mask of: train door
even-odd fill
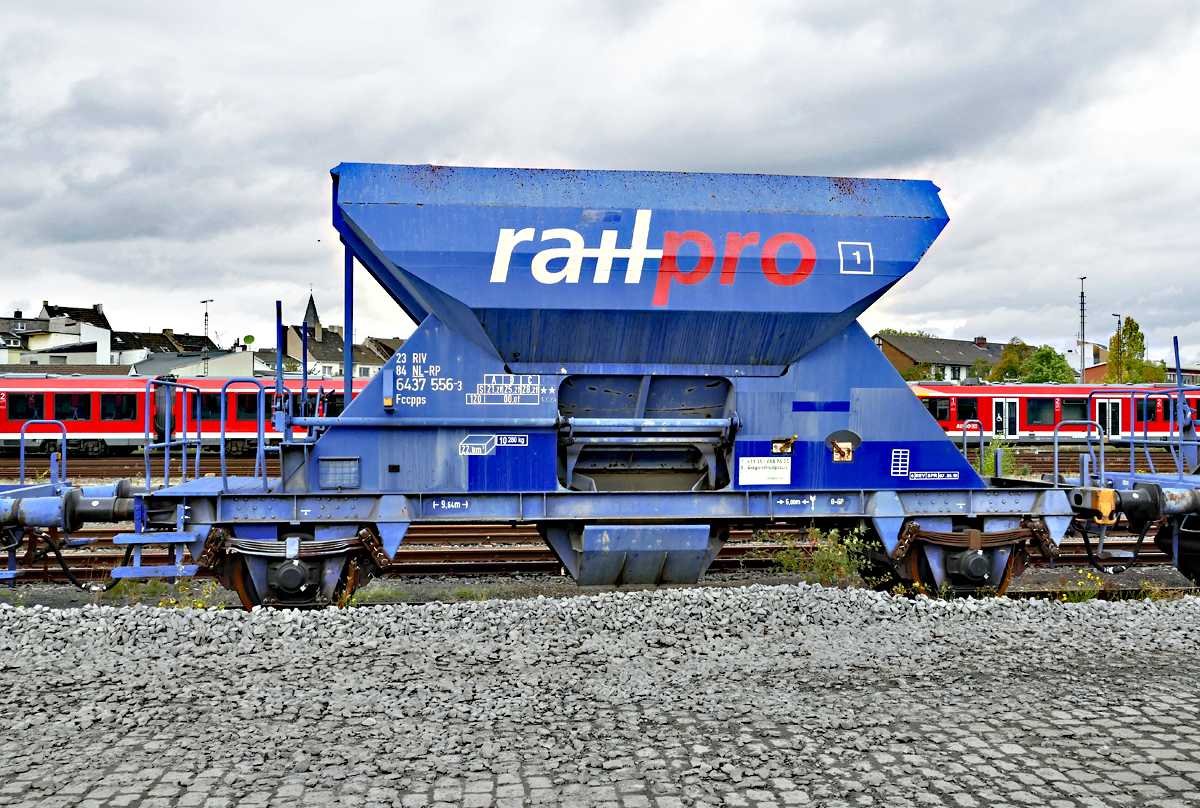
[[[1013,398],[1007,399],[998,398],[993,400],[994,416],[994,436],[998,438],[1016,438],[1018,434],[1018,399]]]
[[[1103,429],[1106,435],[1110,437],[1120,437],[1122,428],[1122,421],[1121,417],[1122,403],[1120,399],[1097,399],[1097,415],[1096,419]]]

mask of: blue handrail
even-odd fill
[[[67,430],[63,421],[51,419],[36,419],[25,422],[20,431],[19,451],[20,459],[20,484],[25,485],[25,431],[30,426],[39,424],[50,425],[57,425],[61,431],[61,463],[58,470],[58,480],[51,479],[53,483],[60,484],[65,480],[66,474],[67,439]]]
[[[170,478],[170,449],[177,446],[181,448],[181,481],[187,482],[187,446],[195,446],[195,477],[199,477],[200,457],[202,438],[198,407],[195,413],[196,438],[188,438],[188,418],[192,403],[199,404],[200,388],[194,385],[160,379],[151,379],[146,382],[144,414],[144,462],[147,491],[152,491],[150,449],[160,448],[164,449],[164,471],[163,488],[168,487]],[[164,442],[152,444],[150,436],[152,422],[151,407],[155,387],[165,389],[167,404],[164,408]],[[173,412],[176,391],[182,392],[182,435],[180,441],[171,440],[174,431]]]
[[[257,388],[257,437],[255,471],[256,479],[261,474],[264,494],[269,490],[264,450],[265,438],[265,387],[259,379],[248,377],[229,379],[221,388],[220,437],[220,458],[223,486],[222,493],[228,493],[228,478],[226,462],[226,449],[227,391],[230,386],[237,384],[254,384]]]
[[[1064,426],[1073,425],[1087,425],[1088,428],[1085,437],[1088,452],[1092,459],[1093,467],[1097,467],[1095,455],[1091,443],[1091,431],[1093,424],[1097,429],[1100,439],[1100,460],[1098,469],[1103,476],[1104,464],[1104,429],[1098,422],[1084,419],[1078,420],[1065,420],[1056,425],[1053,434],[1054,462],[1054,486],[1059,488],[1059,429]],[[1087,481],[1080,479],[1079,486],[1087,486]]]
[[[1087,404],[1089,413],[1093,412],[1093,402],[1096,396],[1109,397],[1120,400],[1128,394],[1130,403],[1130,474],[1135,474],[1135,462],[1138,445],[1136,406],[1140,399],[1144,407],[1150,400],[1162,398],[1170,404],[1168,444],[1175,462],[1178,478],[1181,482],[1184,474],[1183,447],[1197,442],[1184,440],[1182,419],[1195,413],[1186,400],[1185,393],[1200,391],[1200,386],[1184,386],[1178,382],[1176,389],[1134,388],[1094,390],[1088,393]],[[1141,445],[1152,473],[1156,472],[1149,451],[1148,421],[1143,420]],[[1179,434],[1177,439],[1174,428],[1179,421]],[[1176,441],[1176,447],[1171,447],[1171,441]],[[1102,484],[1105,476],[1101,473]],[[1177,374],[1177,380],[1182,378]]]
[[[979,428],[979,452],[980,464],[979,473],[982,474],[984,465],[984,426],[982,421],[978,419],[965,419],[962,424],[962,451],[965,458],[967,457],[968,444],[967,441],[967,424],[978,424]]]

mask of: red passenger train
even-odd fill
[[[132,453],[145,445],[146,378],[105,376],[38,376],[21,374],[0,376],[0,448],[17,449],[22,427],[31,420],[59,420],[66,426],[69,452],[92,456]],[[226,390],[226,451],[234,455],[252,453],[257,443],[257,387],[248,383],[237,383]],[[204,446],[218,448],[220,436],[220,409],[221,387],[229,380],[209,377],[173,380],[199,388],[198,411],[191,414],[187,425],[189,436],[194,436],[198,417]],[[343,388],[341,380],[310,381],[307,414],[315,412],[319,387],[323,387],[322,415],[337,416],[343,409]],[[26,430],[27,452],[47,452],[58,448],[60,431],[56,425],[32,424]],[[160,437],[151,432],[152,441],[160,440],[165,421],[164,394],[156,393],[150,409]],[[278,442],[279,436],[271,427],[269,420],[274,378],[263,378],[262,383],[266,389],[267,443]],[[292,394],[293,413],[299,413],[300,379],[285,379],[285,388]],[[179,436],[182,416],[182,399],[176,396],[171,419],[174,433]],[[353,395],[357,395],[369,381],[365,379],[353,381]]]
[[[1176,388],[1172,385],[1139,385],[1131,403],[1130,386],[1034,384],[966,386],[922,383],[911,387],[948,435],[961,439],[964,423],[970,420],[982,421],[985,441],[997,437],[1012,443],[1052,443],[1055,427],[1065,421],[1090,420],[1098,422],[1110,438],[1127,438],[1134,429],[1138,437],[1164,438],[1170,435],[1170,397]],[[1077,442],[1084,437],[1086,426],[1066,425],[1059,429],[1059,442]],[[1186,394],[1190,407],[1200,408],[1200,393],[1190,392]],[[979,425],[968,425],[969,440],[979,438]]]

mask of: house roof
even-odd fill
[[[220,350],[216,344],[209,338],[202,335],[196,335],[172,333],[166,336],[178,345],[180,350],[184,352],[197,352],[207,347],[211,352]]]
[[[104,365],[86,364],[76,365],[72,364],[40,365],[35,366],[25,365],[0,364],[0,375],[16,376],[23,375],[43,377],[47,376],[70,375],[118,375],[122,376],[129,375],[131,365]]]
[[[109,322],[101,307],[97,306],[89,307],[73,307],[52,305],[44,301],[43,308],[49,317],[68,317],[78,322],[82,322],[111,331],[112,327]]]
[[[198,363],[204,359],[199,351],[186,352],[154,353],[143,360],[133,365],[133,375],[142,376],[157,376],[170,374],[177,368]],[[209,357],[210,361],[229,355],[228,351],[210,351]]]
[[[132,332],[116,331],[112,333],[109,347],[113,350],[132,350],[143,348],[153,353],[162,352],[173,352],[177,349],[164,334],[158,333]]]
[[[385,360],[389,358],[402,347],[405,341],[403,338],[388,338],[372,337],[368,336],[364,344],[382,354]]]
[[[980,346],[973,341],[896,335],[892,334],[877,334],[875,338],[888,343],[917,363],[971,366],[977,360],[982,359],[993,365],[998,363],[1005,347],[1003,343],[986,343],[986,347]]]
[[[381,357],[377,352],[363,345],[353,345],[353,360],[356,364],[361,364],[380,365],[387,360],[385,357]]]
[[[132,350],[143,348],[153,353],[188,352],[199,351],[206,347],[211,351],[219,350],[217,345],[210,339],[202,335],[193,335],[162,332],[136,332],[114,331],[110,341],[110,350]]]
[[[316,361],[341,363],[344,358],[344,343],[341,335],[327,328],[322,328],[322,340],[317,340],[314,333],[315,329],[310,329],[307,344],[308,353]],[[303,335],[299,324],[287,327],[293,331],[298,339],[302,339]]]

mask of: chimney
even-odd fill
[[[14,318],[20,319],[23,318],[23,314],[22,310],[14,310]]]
[[[103,305],[99,303],[93,305],[93,309],[98,313],[103,313]]]
[[[320,342],[323,341],[323,331],[321,323],[319,321],[315,323],[314,330],[314,334],[316,341]]]
[[[985,336],[976,336],[974,339],[974,344],[982,348],[986,348],[988,344],[987,340]]]
[[[169,336],[173,336],[173,329],[165,328],[164,328],[162,332],[165,335]]]

